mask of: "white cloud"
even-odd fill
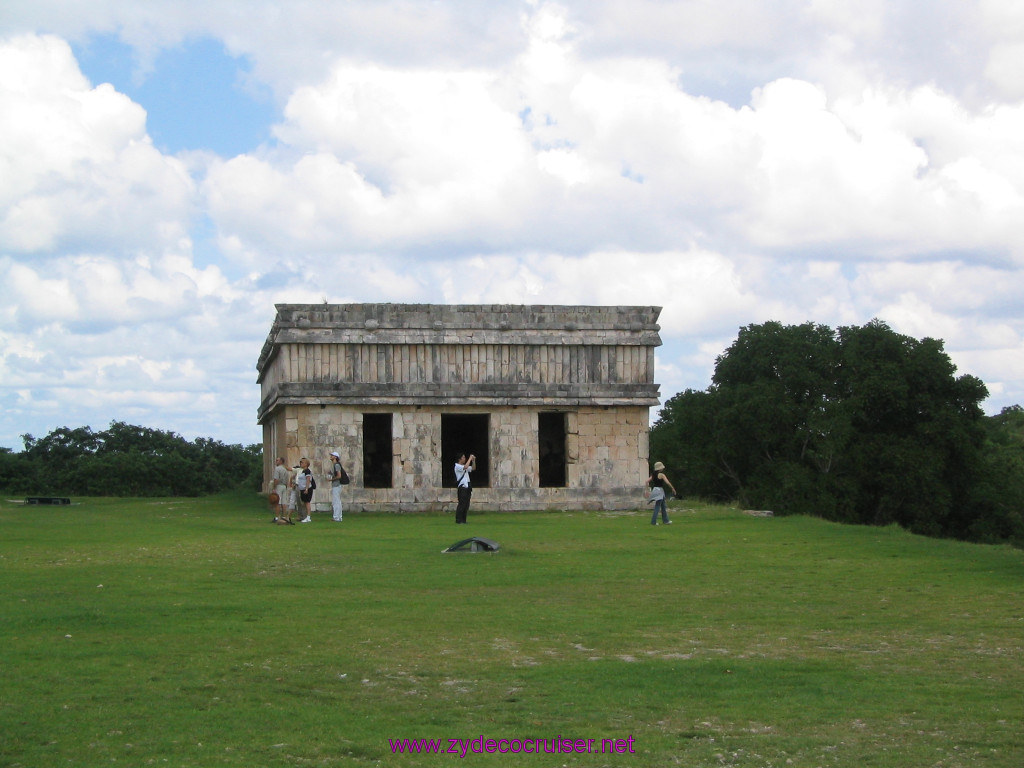
[[[1004,322],[959,316],[943,311],[941,306],[924,301],[917,295],[909,293],[900,296],[898,301],[881,309],[880,316],[886,320],[898,331],[917,338],[929,337],[943,339],[950,349],[1002,349],[1021,344],[1020,333]]]
[[[1018,259],[1024,247],[1017,222],[1024,210],[1024,111],[1009,106],[973,111],[931,85],[909,91],[887,85],[832,95],[822,86],[789,77],[764,84],[742,109],[691,94],[679,87],[679,73],[662,61],[644,58],[583,59],[563,12],[543,4],[524,23],[530,35],[520,57],[498,70],[399,69],[339,61],[326,81],[296,90],[275,133],[286,151],[236,158],[218,167],[207,179],[209,200],[223,231],[252,259],[260,239],[277,252],[291,243],[313,251],[390,249],[429,252],[439,240],[453,249],[537,249],[570,243],[577,253],[603,248],[666,250],[693,239],[727,237],[735,248],[818,249],[835,242],[858,247],[865,256],[882,257],[912,248],[920,253],[982,246]]]
[[[720,0],[716,2],[663,2],[659,0],[578,0],[560,3],[587,24],[586,36],[598,50],[632,54],[644,50],[657,52],[658,57],[668,57],[672,51],[688,54],[714,52],[723,50],[760,56],[770,55],[787,45],[786,36],[799,34],[804,42],[814,30],[806,23],[801,0],[778,0],[772,4],[750,3],[743,0]]]
[[[5,287],[5,306],[0,312],[0,441],[11,446],[22,431],[40,432],[75,420],[103,427],[108,420],[140,413],[152,422],[189,424],[195,434],[208,434],[205,424],[220,421],[234,434],[242,434],[229,420],[207,412],[215,403],[222,413],[232,411],[243,385],[252,387],[252,367],[269,320],[271,300],[262,294],[247,308],[241,286],[228,280],[217,265],[198,267],[193,261],[189,227],[195,204],[195,185],[184,162],[156,151],[145,132],[145,110],[107,85],[92,87],[81,74],[66,42],[51,36],[24,36],[0,42],[0,97],[6,105],[0,116],[0,281]],[[235,323],[245,326],[241,345]],[[110,414],[97,423],[96,414]]]
[[[5,104],[0,116],[0,241],[7,252],[46,253],[65,248],[113,247],[127,250],[153,241],[174,242],[185,235],[193,184],[181,163],[154,150],[145,132],[145,111],[106,84],[93,89],[81,74],[66,42],[53,37],[24,36],[0,43],[0,100]]]
[[[947,96],[926,88],[914,92],[872,91],[841,98],[830,108],[823,92],[801,83],[772,83],[755,104],[766,145],[761,164],[769,184],[762,199],[755,240],[766,245],[854,241],[869,251],[891,252],[894,248],[922,252],[974,247],[997,248],[1020,255],[1024,247],[1021,230],[1014,224],[1024,212],[1024,180],[1016,166],[1021,149],[1017,131],[1007,132],[1006,127],[1024,128],[1024,115],[1014,110],[987,110],[974,116]]]
[[[995,45],[991,52],[985,74],[998,88],[1006,97],[1016,99],[1024,98],[1024,83],[1019,75],[1024,68],[1024,43],[1015,42]]]
[[[1024,82],[1019,75],[1024,67],[1024,6],[1014,0],[980,0],[980,10],[985,28],[994,40],[990,49],[984,75],[994,84],[1005,99],[1018,100],[1024,98]]]
[[[523,155],[513,151],[522,141],[518,118],[497,101],[498,91],[493,73],[418,70],[388,70],[375,66],[353,66],[342,63],[336,66],[328,81],[316,87],[301,88],[290,98],[285,110],[286,123],[274,130],[279,139],[301,151],[328,152],[342,160],[351,160],[381,187],[403,189],[405,185],[430,190],[449,185],[478,188],[490,179],[501,179],[519,170]]]
[[[1024,276],[1019,269],[994,267],[962,261],[938,261],[929,263],[895,261],[885,264],[867,264],[859,266],[852,288],[856,293],[886,305],[897,302],[901,296],[915,295],[929,305],[939,307],[954,315],[968,317],[983,315],[994,317],[1019,315],[1022,311],[1020,297],[1024,291]]]
[[[168,320],[190,313],[203,298],[237,294],[215,266],[200,270],[180,257],[127,260],[84,255],[46,261],[32,266],[10,261],[0,262],[0,278],[17,299],[16,312],[7,322],[24,328],[34,328],[57,322],[74,328],[91,329]]]

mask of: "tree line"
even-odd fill
[[[773,322],[743,327],[730,347],[717,358],[711,385],[704,391],[685,390],[667,401],[651,431],[651,453],[676,471],[680,492],[783,514],[809,514],[836,521],[876,525],[896,524],[920,534],[980,541],[1024,541],[1024,409],[1016,405],[987,418],[980,405],[989,394],[983,382],[971,375],[958,375],[940,340],[900,335],[879,320],[863,325],[835,329],[819,324],[785,325]]]
[[[206,437],[190,441],[172,432],[131,425],[114,421],[107,430],[95,432],[89,427],[58,428],[41,438],[23,434],[24,450],[16,452],[0,447],[0,487],[7,495],[44,496],[196,496],[242,487],[258,490],[262,481],[262,445],[228,445]]]

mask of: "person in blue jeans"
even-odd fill
[[[665,465],[660,461],[655,463],[652,475],[648,478],[647,483],[651,488],[649,502],[653,501],[654,505],[651,524],[657,525],[658,514],[660,509],[663,524],[671,524],[667,514],[666,494],[665,490],[666,486],[670,489],[673,495],[678,496],[678,494],[664,473]]]

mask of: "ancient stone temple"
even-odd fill
[[[276,306],[277,314],[256,366],[263,395],[257,417],[264,430],[265,477],[271,477],[274,457],[283,456],[291,467],[303,456],[310,458],[318,482],[317,509],[329,509],[329,451],[337,450],[351,479],[343,494],[346,510],[422,510],[455,507],[454,464],[462,451],[477,455],[472,509],[623,509],[643,506],[648,467],[648,410],[659,403],[658,385],[654,381],[654,350],[660,343],[657,307],[470,305],[326,304]]]

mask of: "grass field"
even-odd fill
[[[341,525],[320,514],[311,525],[273,526],[259,496],[228,495],[196,500],[84,499],[69,507],[27,508],[0,501],[0,766],[361,766],[365,765],[600,766],[1006,766],[1024,766],[1024,551],[919,538],[895,529],[844,527],[809,518],[758,519],[724,507],[684,504],[673,509],[674,526],[650,527],[649,512],[470,514],[470,525],[456,528],[448,516],[348,515]],[[390,739],[439,739],[443,749],[467,749],[481,735],[479,754],[393,754]],[[472,534],[500,541],[498,554],[440,554],[443,547]],[[592,753],[542,751],[586,745],[592,739]],[[539,753],[496,751],[501,747],[541,749]]]

